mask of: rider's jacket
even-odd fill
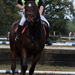
[[[44,2],[41,0],[35,0],[35,2],[38,7],[39,8],[41,7],[39,6],[44,6]],[[22,4],[20,5],[24,6],[24,3],[27,1],[33,1],[31,0],[18,0],[18,4]]]

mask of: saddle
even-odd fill
[[[47,34],[46,30],[48,26],[46,22],[41,20],[41,22],[45,35],[47,35]],[[23,34],[26,30],[28,26],[27,24],[25,27],[24,25],[21,33]],[[15,29],[15,32],[17,32],[18,28],[17,26]],[[19,24],[20,20],[15,23]]]

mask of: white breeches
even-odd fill
[[[26,21],[25,15],[23,13],[23,15],[19,24],[19,25],[23,26],[25,21]],[[50,26],[50,24],[49,23],[43,15],[41,15],[40,14],[41,20],[45,21],[48,25],[49,28]]]

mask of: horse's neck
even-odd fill
[[[37,22],[33,24],[36,24],[28,28],[28,35],[31,36],[35,37],[39,35],[41,33],[42,27],[40,22],[39,20],[37,24]]]

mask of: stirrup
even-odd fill
[[[16,43],[17,42],[20,42],[20,35],[17,35],[15,38]]]

